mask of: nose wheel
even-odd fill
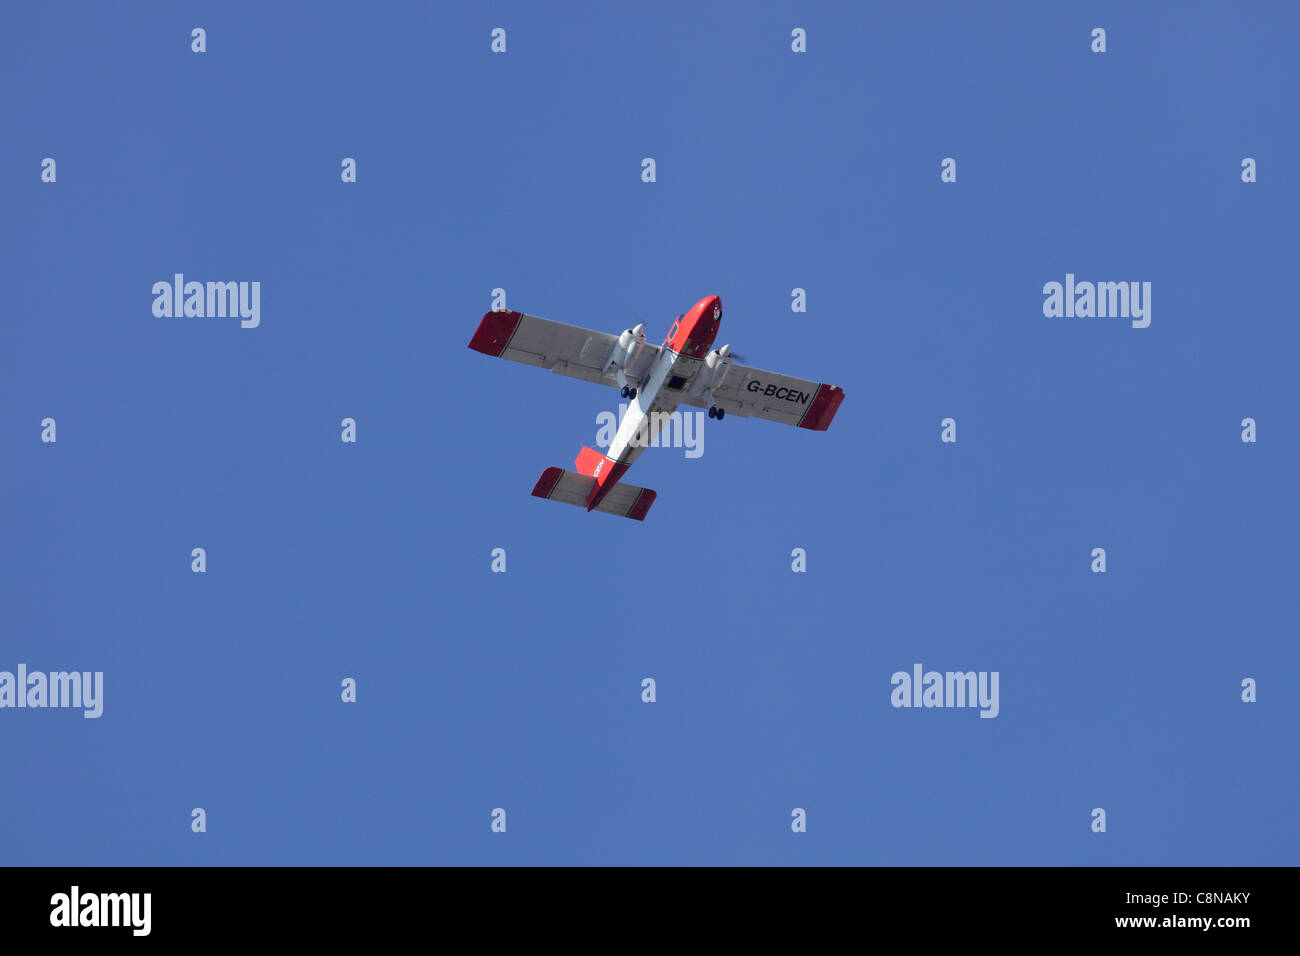
[[[713,419],[722,420],[725,414],[725,410],[715,405],[709,407],[708,416]]]
[[[622,398],[627,399],[634,399],[637,393],[635,387],[623,386],[620,392]]]

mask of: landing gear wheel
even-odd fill
[[[717,408],[716,419],[720,421],[722,420],[725,414],[725,410],[719,407]]]
[[[635,388],[630,388],[626,397],[630,399],[635,399],[637,392]]]
[[[715,419],[719,410],[716,406],[710,406],[708,410],[708,417],[711,419]]]
[[[623,386],[620,391],[621,397],[625,399],[629,398],[629,386]]]

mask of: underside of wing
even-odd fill
[[[844,391],[836,386],[796,378],[732,363],[727,367],[722,379],[712,385],[713,402],[727,413],[742,417],[756,417],[813,430],[827,430],[844,398]],[[710,403],[706,394],[689,394],[682,397],[682,401],[706,409]]]
[[[468,347],[489,355],[543,368],[571,377],[607,385],[617,385],[615,360],[621,357],[619,336],[596,330],[587,329],[513,311],[486,312]],[[658,354],[659,346],[644,343],[635,351],[634,357],[624,365],[628,378],[636,382]]]

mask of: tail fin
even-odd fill
[[[584,446],[575,460],[575,468],[580,474],[595,478],[598,469],[605,456],[597,450]]]

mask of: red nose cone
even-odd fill
[[[716,337],[720,323],[721,311],[721,301],[719,296],[713,295],[700,299],[678,323],[677,332],[668,342],[670,348],[685,356],[695,358],[703,358]]]
[[[704,298],[697,302],[687,314],[687,318],[698,318],[708,320],[719,320],[721,315],[721,301],[719,296],[713,295]]]

